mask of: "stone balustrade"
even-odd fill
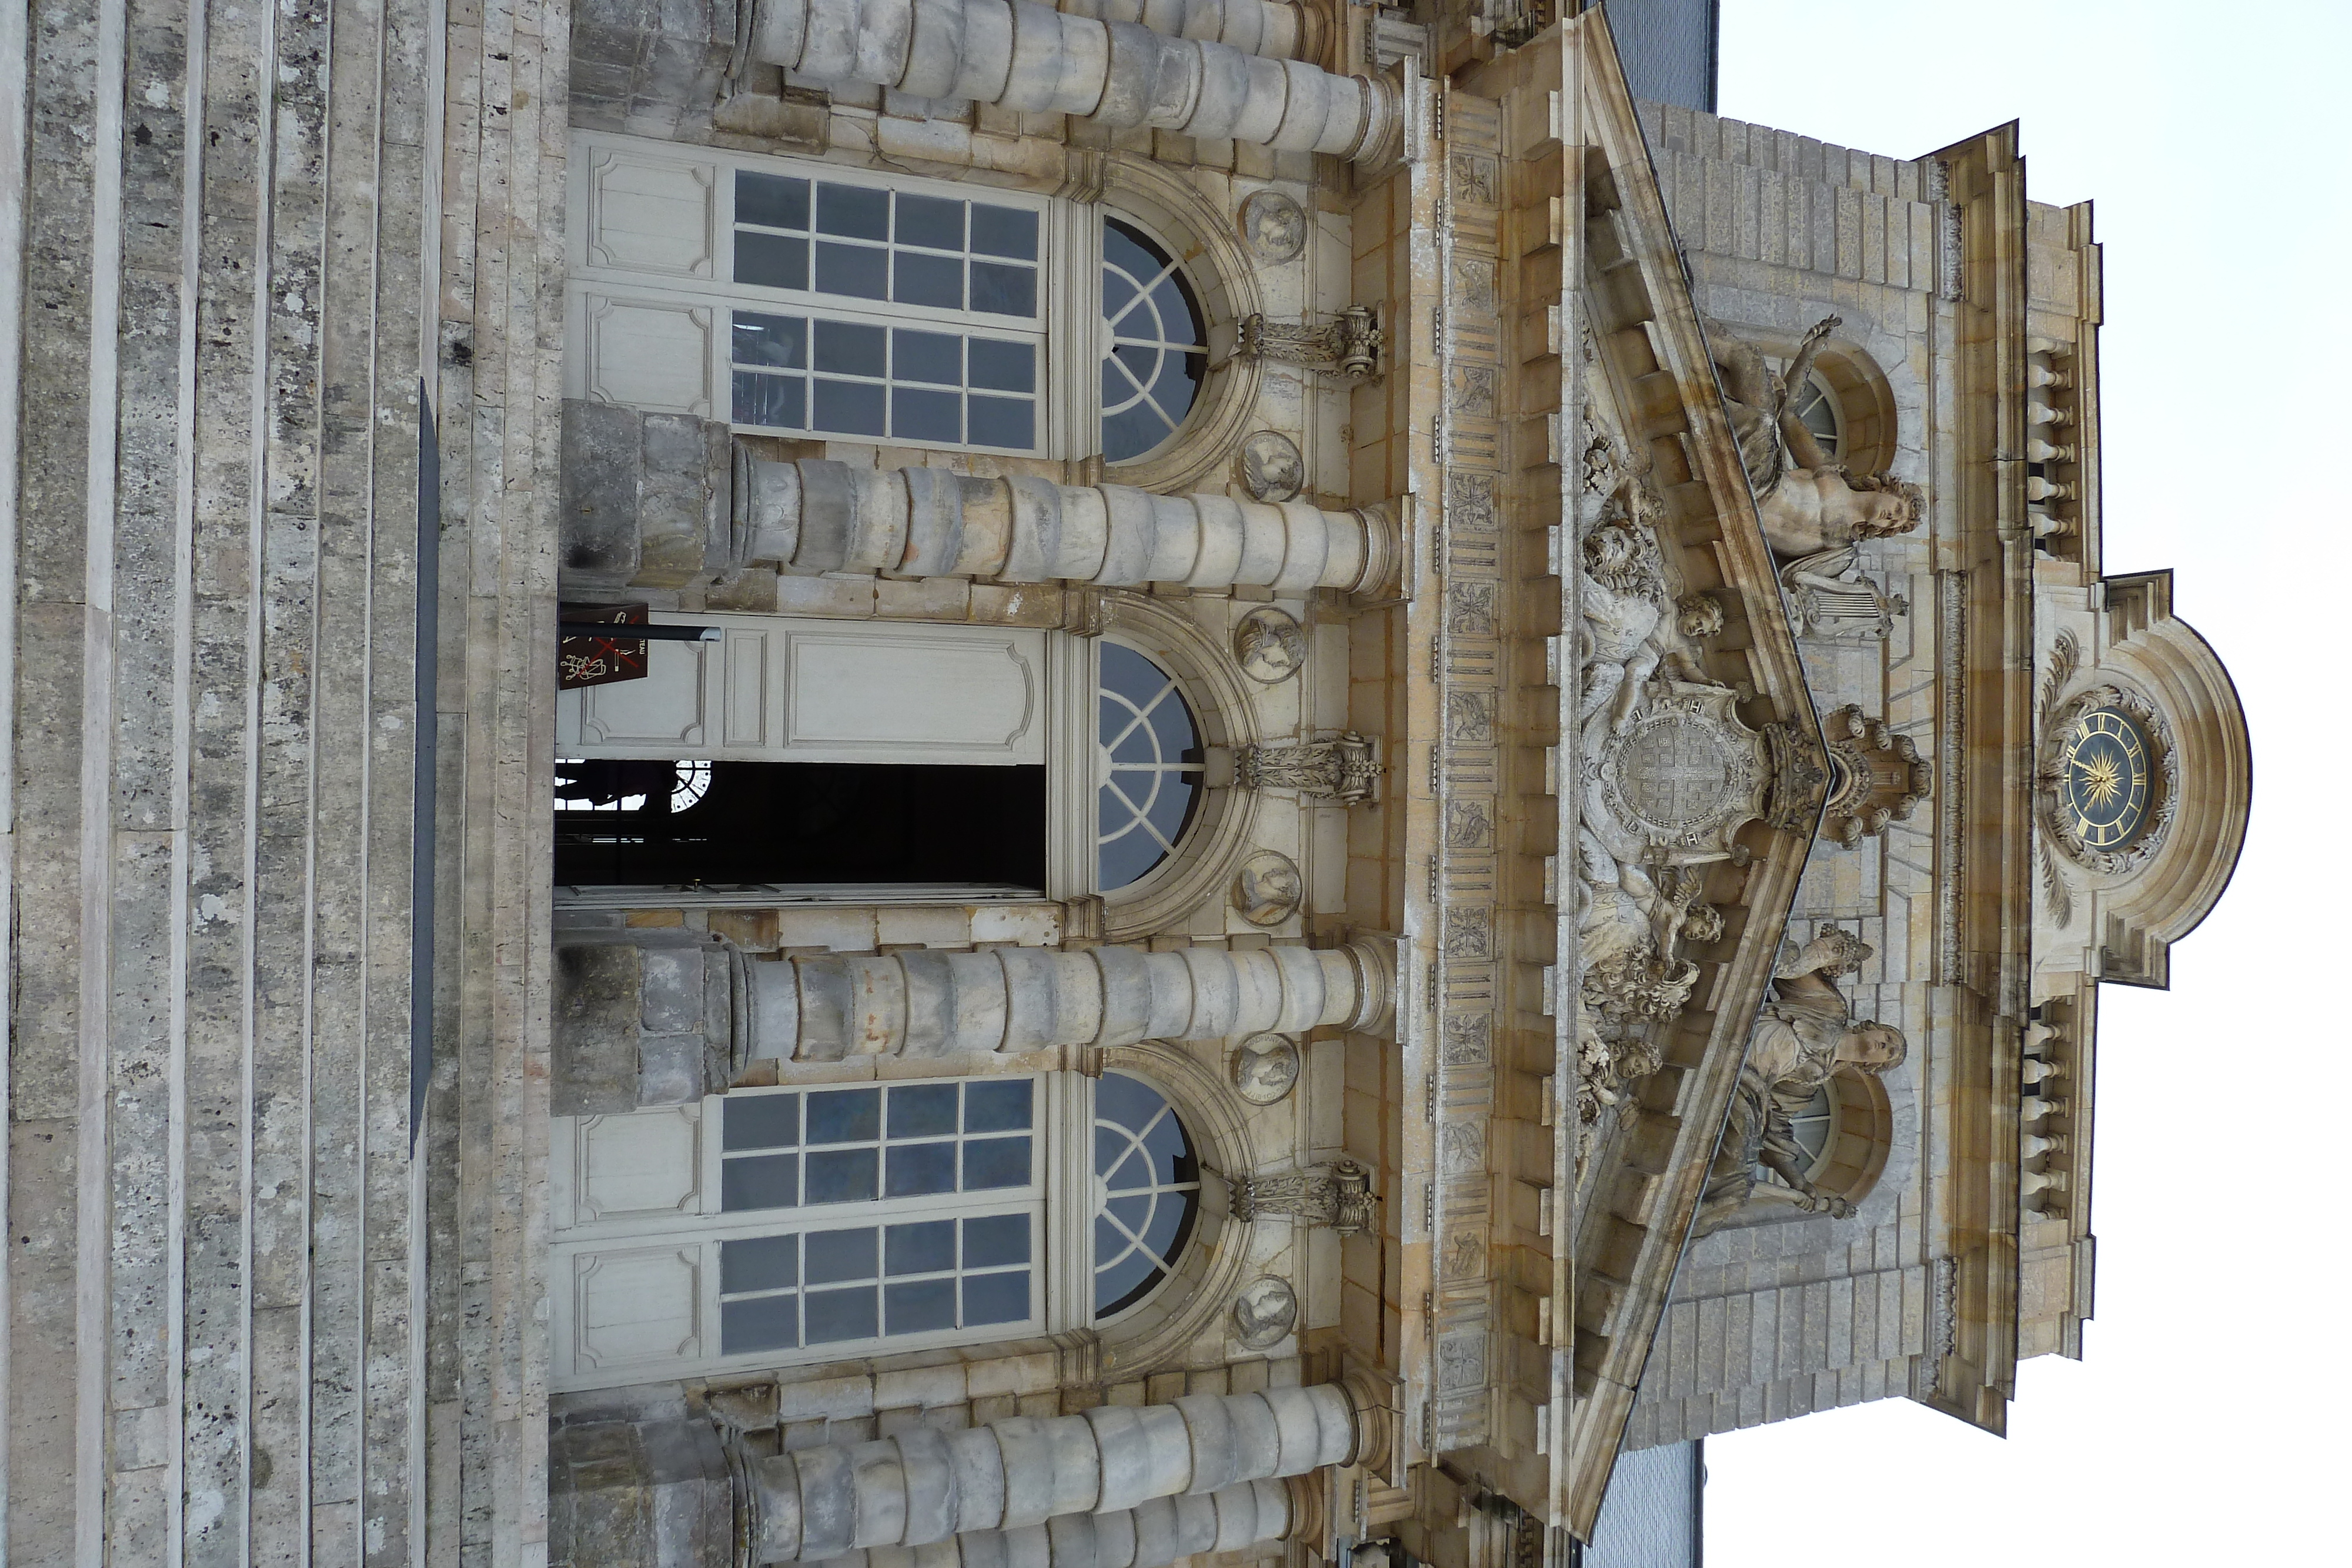
[[[1033,0],[758,0],[750,34],[751,56],[817,84],[854,80],[923,98],[971,100],[1026,111],[1075,114],[1117,129],[1147,128],[1375,162],[1391,155],[1399,139],[1401,98],[1394,84],[1379,77],[1338,76],[1296,59],[1271,58],[1207,38],[1165,37],[1134,22],[1060,12]],[[1246,32],[1237,9],[1231,19],[1238,37]]]
[[[917,1547],[961,1537],[955,1563],[994,1567],[993,1547],[1035,1544],[1020,1534],[1045,1525],[1049,1550],[1057,1532],[1066,1544],[1053,1568],[1151,1568],[1136,1552],[1148,1527],[1157,1552],[1166,1532],[1203,1528],[1198,1502],[1163,1513],[1147,1507],[1156,1500],[1184,1498],[1210,1501],[1224,1531],[1256,1539],[1276,1512],[1287,1529],[1288,1505],[1246,1486],[1353,1461],[1370,1447],[1356,1401],[1341,1384],[1234,1395],[1197,1395],[1156,1406],[1102,1406],[1071,1416],[1011,1419],[952,1433],[920,1427],[871,1442],[818,1447],[745,1459],[752,1562],[762,1563],[823,1561],[861,1549]],[[1082,1526],[1054,1531],[1048,1521],[1093,1515],[1092,1540],[1081,1551]]]
[[[1373,592],[1394,578],[1402,549],[1397,526],[1384,507],[1336,513],[1301,503],[1261,503],[1213,495],[1165,496],[1121,486],[1066,486],[1030,476],[977,479],[930,466],[877,471],[826,460],[771,462],[738,451],[732,503],[744,560],[825,572],[889,570],[914,575],[966,576],[1024,583],[1056,580],[1124,588],[1163,582],[1211,588],[1247,585],[1300,593],[1318,587]]]
[[[1024,1529],[972,1531],[925,1545],[862,1549],[824,1560],[824,1568],[1162,1568],[1197,1553],[1233,1552],[1286,1538],[1301,1511],[1294,1509],[1289,1482],[1266,1479],[1236,1484],[1213,1493],[1150,1499],[1129,1510],[1062,1515]]]
[[[879,956],[818,956],[749,965],[755,1011],[752,1057],[828,1061],[874,1054],[929,1058],[1087,1045],[1127,1045],[1145,1040],[1218,1039],[1267,1030],[1296,1034],[1322,1025],[1370,1030],[1388,1015],[1391,979],[1384,956],[1368,943],[1327,951],[1287,946],[1243,950],[1198,947],[1159,953],[1120,945],[1069,952],[1022,947],[978,951],[911,950]]]

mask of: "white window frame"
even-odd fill
[[[552,1120],[551,1158],[551,1377],[557,1392],[617,1386],[659,1378],[709,1375],[991,1343],[1081,1327],[1092,1322],[1091,1233],[1093,1081],[1074,1071],[1034,1074],[979,1074],[845,1083],[789,1083],[773,1090],[740,1089],[688,1105]],[[720,1242],[901,1222],[913,1218],[964,1218],[1023,1212],[1034,1217],[1031,1316],[1019,1322],[730,1354],[720,1354]],[[971,1193],[734,1212],[720,1210],[724,1103],[772,1093],[1021,1080],[1035,1084],[1033,1180],[1027,1186]],[[687,1353],[649,1345],[644,1354],[583,1365],[578,1352],[582,1270],[650,1253],[687,1260],[695,1276],[695,1343]],[[583,1215],[581,1163],[588,1137],[604,1123],[620,1119],[680,1118],[689,1125],[695,1145],[693,1191],[673,1206],[605,1219]]]
[[[820,432],[791,433],[797,439],[1065,460],[1087,455],[1099,446],[1101,211],[1095,205],[1009,189],[869,171],[825,162],[688,146],[598,131],[572,131],[565,395],[719,420],[732,415],[732,311],[812,315],[869,325],[932,328],[1039,343],[1036,444],[1026,453],[961,444]],[[735,172],[743,171],[1025,209],[1039,214],[1039,319],[1029,327],[1004,316],[734,283]],[[688,193],[699,190],[706,228],[700,253],[673,267],[632,266],[617,262],[601,246],[599,178],[607,167],[621,163]],[[638,320],[667,316],[703,336],[700,398],[646,401],[617,397],[596,381],[598,325],[617,309]],[[773,427],[735,425],[745,434],[778,434]]]

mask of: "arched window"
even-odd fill
[[[1835,462],[1842,457],[1843,419],[1836,397],[1818,371],[1809,372],[1804,382],[1792,392],[1789,407],[1829,459]]]
[[[1097,696],[1097,892],[1108,894],[1135,883],[1171,853],[1198,806],[1204,759],[1198,728],[1173,676],[1144,654],[1122,643],[1107,641],[1102,643]]]
[[[1791,1131],[1795,1141],[1806,1156],[1809,1176],[1819,1168],[1835,1123],[1835,1110],[1826,1083],[1817,1088],[1810,1100],[1790,1116]]]
[[[1136,1307],[1178,1268],[1197,1230],[1201,1171],[1195,1142],[1163,1093],[1138,1076],[1056,1073],[737,1090],[690,1104],[553,1120],[551,1146],[553,1370],[559,1387],[581,1388],[1002,1340],[1084,1326]],[[1056,1130],[1092,1128],[1087,1143]]]
[[[1199,1203],[1199,1162],[1190,1138],[1166,1097],[1138,1078],[1109,1072],[1097,1085],[1094,1128],[1094,1317],[1109,1319],[1139,1301],[1169,1276],[1192,1235]]]
[[[1100,288],[1105,349],[1101,368],[1101,426],[1103,456],[1107,462],[1124,463],[1150,453],[1175,432],[1197,399],[1206,369],[1206,327],[1201,306],[1179,263],[1137,225],[1109,217],[1103,225],[1103,262]]]
[[[1894,1116],[1885,1083],[1875,1074],[1842,1069],[1818,1087],[1808,1101],[1790,1113],[1790,1129],[1805,1158],[1805,1176],[1821,1193],[1857,1203],[1874,1188],[1885,1168],[1893,1142]],[[1757,1168],[1759,1201],[1746,1211],[1751,1218],[1783,1218],[1801,1212],[1773,1199],[1773,1194],[1788,1195],[1788,1184],[1760,1163]]]

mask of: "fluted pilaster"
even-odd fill
[[[1239,951],[1202,947],[1163,953],[1110,945],[1075,952],[1022,947],[968,952],[918,950],[875,956],[818,956],[751,965],[756,1057],[835,1061],[861,1055],[929,1057],[1033,1051],[1058,1046],[1131,1044],[1148,1039],[1217,1039],[1265,1030],[1296,1033],[1319,1027],[1372,1028],[1387,1016],[1391,978],[1383,954],[1368,943],[1327,951],[1286,946]]]
[[[734,508],[747,559],[819,571],[892,571],[1027,582],[1059,580],[1127,588],[1164,581],[1195,587],[1260,586],[1296,593],[1319,587],[1373,592],[1394,578],[1401,550],[1397,523],[1384,507],[1335,513],[1301,503],[1260,503],[1212,495],[1164,496],[1120,486],[1064,486],[1038,477],[971,478],[932,466],[876,471],[826,460],[769,462],[739,450],[734,473]]]
[[[751,55],[815,82],[857,81],[927,98],[962,99],[1021,110],[1078,115],[1118,129],[1143,127],[1369,161],[1389,156],[1398,137],[1401,100],[1393,84],[1379,77],[1338,76],[1297,60],[1271,58],[1207,38],[1165,37],[1134,22],[1065,13],[1030,0],[758,0],[751,33]]]
[[[1077,1555],[1079,1527],[1062,1526],[1066,1553],[1053,1568],[1151,1568],[1137,1558],[1118,1561],[1129,1531],[1113,1518],[1105,1557],[1105,1520],[1127,1513],[1131,1526],[1202,1529],[1198,1504],[1164,1512],[1149,1508],[1155,1500],[1199,1498],[1221,1514],[1230,1509],[1234,1533],[1255,1532],[1277,1512],[1287,1529],[1288,1504],[1252,1486],[1353,1460],[1363,1445],[1354,1399],[1339,1384],[1236,1395],[1199,1395],[1161,1406],[1101,1407],[1066,1417],[1011,1419],[954,1433],[919,1428],[872,1442],[819,1447],[745,1460],[752,1562],[818,1562],[860,1549],[919,1547],[961,1536],[954,1564],[981,1568],[992,1546],[1036,1543],[1021,1533],[1045,1525],[1049,1552],[1055,1533],[1048,1521],[1095,1515],[1091,1559]]]

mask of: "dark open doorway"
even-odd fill
[[[569,885],[798,883],[986,883],[1043,889],[1046,831],[1045,768],[595,759],[557,764],[555,881]]]

